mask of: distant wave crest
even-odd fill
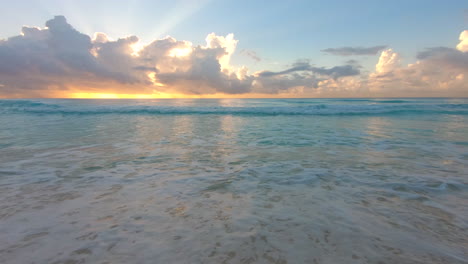
[[[262,116],[289,115],[387,115],[410,114],[437,114],[468,115],[468,103],[464,102],[454,103],[442,103],[438,100],[436,104],[426,103],[412,103],[411,101],[399,100],[361,100],[362,104],[355,102],[358,100],[350,100],[348,104],[344,99],[338,104],[334,100],[329,103],[311,103],[307,104],[307,101],[291,101],[291,104],[286,106],[246,106],[234,107],[212,106],[164,106],[153,103],[127,105],[113,104],[108,105],[92,104],[84,104],[50,103],[46,100],[0,100],[0,113],[9,114],[19,113],[40,114],[85,115],[110,114],[132,114],[155,115],[217,115]]]

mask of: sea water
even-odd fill
[[[0,100],[0,263],[468,263],[468,99],[201,99],[147,100],[35,100]]]

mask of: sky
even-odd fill
[[[264,97],[445,97],[468,96],[468,2],[455,0],[441,1],[343,1],[228,1],[190,0],[168,1],[132,0],[121,2],[102,0],[38,0],[10,1],[0,0],[0,98],[40,98],[44,97],[79,98]]]

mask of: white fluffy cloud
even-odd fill
[[[387,49],[387,50],[382,51],[377,64],[376,67],[376,72],[379,73],[383,73],[390,72],[394,70],[399,67],[400,63],[400,58],[399,54],[395,52],[391,49]]]
[[[468,52],[468,30],[465,30],[460,34],[459,38],[460,42],[457,46],[457,49],[463,52]]]
[[[391,49],[382,51],[374,72],[366,75],[359,70],[359,66],[354,63],[327,68],[311,65],[308,61],[296,62],[283,71],[261,71],[251,75],[246,67],[233,67],[230,63],[238,42],[232,33],[226,36],[218,36],[212,33],[207,36],[205,45],[195,45],[188,41],[177,40],[171,37],[155,40],[148,44],[142,44],[135,35],[113,40],[104,33],[96,33],[92,38],[75,30],[63,16],[58,16],[46,22],[46,28],[23,27],[21,35],[0,41],[0,97],[45,97],[61,95],[76,91],[102,93],[143,94],[167,93],[193,95],[222,94],[279,94],[283,96],[418,96],[428,95],[443,96],[461,95],[467,92],[468,60],[468,31],[462,32],[457,49],[440,47],[428,49],[418,54],[416,63],[405,66],[401,65],[400,55]]]
[[[342,79],[337,82],[323,82],[319,84],[320,91],[329,95],[332,91],[343,96],[379,96],[383,97],[406,96],[466,96],[468,93],[468,83],[466,79],[468,75],[468,52],[463,52],[451,48],[439,47],[437,48],[431,48],[419,53],[417,57],[419,59],[415,63],[403,66],[399,54],[390,49],[382,51],[374,72],[372,72],[367,76],[361,76],[360,80],[353,78]]]

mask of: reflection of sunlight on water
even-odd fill
[[[223,131],[223,135],[226,141],[227,140],[232,140],[236,135],[238,131],[237,128],[236,124],[234,124],[233,116],[229,115],[225,115],[221,117],[221,130]]]
[[[194,123],[194,119],[189,116],[185,115],[182,115],[174,117],[174,122],[171,126],[173,133],[173,134],[176,138],[185,139],[190,135],[193,134],[193,130],[194,126],[193,121]]]
[[[146,116],[138,116],[131,119],[132,123],[128,125],[130,126],[134,123],[134,131],[132,140],[136,143],[142,151],[152,151],[156,149],[157,144],[161,142],[169,134],[170,129],[166,124],[162,124],[153,118]]]
[[[391,149],[392,147],[391,141],[394,140],[393,135],[393,131],[395,131],[394,124],[389,120],[384,117],[370,117],[365,119],[363,127],[363,131],[365,136],[365,147],[361,147],[363,157],[363,161],[369,169],[371,168],[378,167],[383,164],[387,164],[390,166],[398,166],[400,165],[391,158],[396,155],[395,151]]]
[[[198,101],[197,99],[193,99],[187,98],[188,99],[175,100],[171,100],[169,101],[171,105],[172,106],[176,107],[189,106],[197,105]]]
[[[447,139],[451,141],[456,141],[468,143],[468,141],[465,133],[468,132],[468,131],[464,131],[462,130],[466,130],[466,125],[468,121],[466,117],[464,116],[451,115],[446,117],[446,121],[444,125],[444,127],[438,129],[439,134],[441,131]]]
[[[245,104],[249,102],[245,100],[233,99],[219,99],[218,104],[223,107],[242,107],[247,105]]]
[[[365,132],[377,138],[386,138],[390,137],[388,134],[389,129],[391,129],[391,124],[389,121],[382,117],[368,117],[366,121],[367,126],[366,127]]]

